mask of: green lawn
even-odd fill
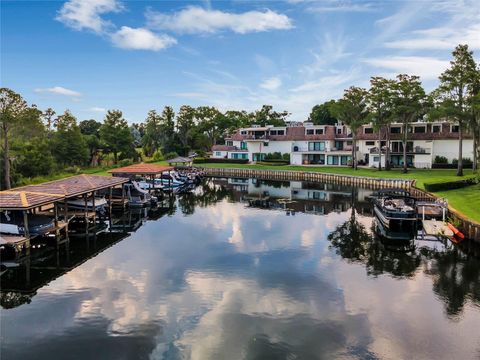
[[[401,169],[394,169],[389,171],[366,168],[362,168],[355,171],[347,167],[323,166],[319,167],[309,166],[300,166],[288,165],[282,166],[247,164],[233,164],[207,163],[197,165],[201,166],[210,167],[235,168],[244,168],[270,170],[310,171],[348,175],[353,175],[388,179],[403,178],[416,180],[416,186],[421,189],[424,189],[424,184],[429,183],[446,182],[469,178],[474,176],[472,170],[464,170],[464,177],[456,177],[456,170],[452,169],[431,169],[427,170],[417,169],[412,169],[405,175]],[[480,223],[480,184],[476,184],[465,188],[439,192],[434,194],[448,199],[450,205],[458,211],[473,220]]]

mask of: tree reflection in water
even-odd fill
[[[411,248],[393,247],[381,241],[375,234],[371,234],[364,225],[359,222],[356,216],[355,204],[353,202],[351,208],[351,215],[345,223],[341,224],[327,236],[330,243],[330,248],[343,258],[350,262],[364,264],[368,275],[375,276],[386,274],[401,278],[414,278],[420,266],[424,273],[430,276],[433,281],[433,290],[445,304],[445,310],[448,316],[454,318],[460,315],[467,301],[471,302],[480,306],[480,271],[479,260],[473,255],[463,251],[460,247],[447,243],[441,250],[427,247],[423,244],[417,243]],[[352,191],[352,201],[357,197]],[[472,248],[471,243],[468,250],[473,253]]]

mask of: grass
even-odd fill
[[[341,175],[352,175],[379,178],[392,179],[402,178],[403,179],[415,179],[417,188],[424,189],[424,183],[433,183],[454,181],[462,179],[466,179],[474,176],[472,170],[465,170],[465,175],[462,177],[456,177],[456,170],[452,169],[431,169],[427,170],[417,169],[412,169],[405,175],[401,169],[394,169],[390,171],[379,171],[375,169],[365,168],[361,168],[355,171],[348,167],[326,166],[304,166],[286,165],[282,166],[247,164],[236,164],[206,163],[196,165],[207,167],[238,168],[274,170],[309,171],[338,174]],[[447,198],[451,206],[470,219],[480,223],[480,183],[460,189],[438,192],[433,193],[437,196]],[[75,173],[59,173],[49,176],[45,176],[27,179],[20,185],[35,184],[50,181],[76,175]],[[108,170],[115,168],[117,166],[105,166],[107,167],[89,168],[80,169],[79,173],[83,173],[97,175],[109,176]],[[166,165],[165,161],[154,162],[157,164]]]
[[[377,178],[394,179],[415,179],[417,187],[424,190],[425,183],[435,183],[455,181],[470,178],[474,176],[472,170],[464,170],[464,177],[457,177],[455,169],[410,169],[408,173],[404,174],[401,169],[393,169],[389,171],[378,171],[377,169],[365,168],[361,168],[356,171],[348,167],[324,166],[301,166],[289,165],[281,166],[246,164],[235,164],[208,163],[197,165],[208,167],[237,168],[273,170],[309,171],[347,175],[353,175]],[[480,223],[480,183],[460,189],[438,192],[433,193],[436,195],[448,199],[449,204],[459,212],[470,219]]]

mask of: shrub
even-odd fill
[[[119,167],[122,167],[132,165],[133,163],[132,159],[123,159],[118,162]]]
[[[161,150],[159,149],[155,151],[152,157],[152,160],[155,161],[160,161],[165,159]]]
[[[463,159],[462,163],[464,167],[471,167],[473,163],[471,159],[469,158],[463,158]],[[452,162],[453,165],[458,166],[458,161],[457,159],[453,159]]]
[[[225,163],[240,164],[244,164],[248,163],[248,159],[233,159],[213,158],[202,158],[198,157],[200,158],[195,158],[193,159],[193,163]]]
[[[165,154],[164,159],[168,160],[172,159],[179,156],[178,155],[176,152],[167,152],[169,153]]]
[[[256,163],[260,165],[273,166],[281,166],[288,165],[289,163],[282,160],[274,161],[270,160],[272,161],[260,161]]]
[[[64,170],[64,172],[72,174],[79,174],[81,172],[81,168],[77,166],[69,166],[71,167],[66,167]]]
[[[271,160],[278,159],[282,159],[282,154],[279,152],[275,152],[273,153],[269,153],[265,155],[264,160]]]
[[[463,188],[474,184],[477,183],[477,179],[473,178],[468,179],[456,181],[447,182],[429,183],[425,183],[424,186],[427,191],[432,192],[436,192],[456,189]]]
[[[448,164],[448,160],[447,158],[443,156],[439,156],[437,155],[434,160],[434,163],[437,164]]]
[[[282,159],[289,162],[290,164],[290,153],[285,153],[282,155]]]

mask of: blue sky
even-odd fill
[[[292,113],[290,120],[304,121],[313,105],[342,95],[343,89],[352,85],[368,87],[369,76],[380,75],[392,77],[399,73],[419,74],[428,90],[435,87],[438,75],[447,67],[453,47],[459,43],[468,43],[478,61],[480,52],[480,5],[479,1],[320,1],[295,0],[287,1],[201,1],[195,2],[163,1],[75,0],[66,1],[1,1],[1,86],[10,87],[41,108],[53,107],[59,113],[69,108],[80,120],[89,118],[102,119],[106,109],[120,109],[131,123],[144,121],[148,110],[170,105],[177,110],[182,104],[216,106],[222,110],[233,109],[254,110],[264,104],[271,104],[278,110],[287,110]]]

